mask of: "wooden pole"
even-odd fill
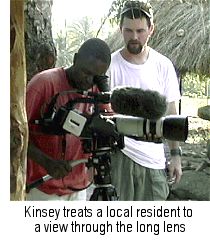
[[[11,136],[10,145],[10,157],[11,161],[10,172],[10,200],[25,200],[26,167],[27,157],[28,133],[27,118],[25,109],[26,75],[25,46],[24,41],[24,0],[10,0],[10,19],[11,23],[10,30],[10,82],[10,93],[11,97],[10,102],[10,117],[11,127],[10,138]]]

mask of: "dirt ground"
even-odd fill
[[[189,131],[188,138],[185,143],[181,143],[182,148],[183,152],[182,160],[184,165],[186,160],[188,161],[188,165],[191,166],[195,166],[202,162],[202,161],[207,160],[207,140],[210,139],[210,121],[205,120],[198,118],[193,118],[193,119],[189,121]]]
[[[205,98],[191,98],[186,96],[182,96],[181,103],[181,113],[182,115],[186,115],[188,116],[189,126],[189,133],[186,142],[182,143],[180,143],[182,147],[183,153],[182,159],[183,165],[188,164],[190,166],[195,166],[201,163],[205,160],[207,159],[207,140],[210,139],[210,121],[201,119],[197,116],[197,112],[199,107],[206,106],[209,102],[210,101]]]

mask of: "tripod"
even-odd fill
[[[117,193],[115,188],[111,183],[111,166],[110,168],[111,162],[110,157],[110,153],[109,149],[104,148],[104,152],[101,148],[98,152],[95,151],[93,155],[92,164],[96,172],[94,176],[94,183],[96,186],[90,198],[90,201],[114,201],[118,200]]]
[[[92,152],[92,156],[89,160],[87,164],[86,163],[87,168],[92,167],[94,172],[93,182],[95,185],[93,192],[89,200],[92,201],[117,201],[118,199],[117,193],[115,187],[111,183],[111,153],[115,147],[122,147],[124,142],[121,136],[118,141],[111,137],[107,137],[97,133],[93,133],[90,140],[86,139],[83,140],[83,147],[84,151],[88,153]]]

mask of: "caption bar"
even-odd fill
[[[82,208],[74,208],[70,205],[59,208],[51,208],[37,207],[34,205],[24,205],[24,216],[29,223],[31,219],[32,230],[37,233],[42,232],[79,233],[96,233],[102,235],[109,233],[117,232],[122,233],[122,232],[129,233],[133,232],[138,233],[151,233],[155,235],[160,235],[161,233],[172,232],[182,233],[187,231],[187,224],[193,215],[192,209],[185,206],[177,206],[173,208],[166,208],[164,205],[147,207],[141,207],[130,205],[122,208],[116,207],[111,207],[108,205],[98,208],[92,207],[88,207],[88,205],[82,206]]]

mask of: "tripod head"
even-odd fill
[[[111,178],[111,154],[114,149],[115,146],[112,141],[111,143],[109,138],[102,136],[99,137],[96,133],[92,140],[92,150],[91,148],[92,155],[91,160],[87,165],[87,167],[93,167],[94,171],[94,180],[95,188],[90,198],[91,201],[113,201],[118,200],[117,193],[114,186],[110,183],[112,183]],[[121,139],[121,146],[123,146],[124,145],[123,136]],[[88,149],[85,146],[86,150]]]

